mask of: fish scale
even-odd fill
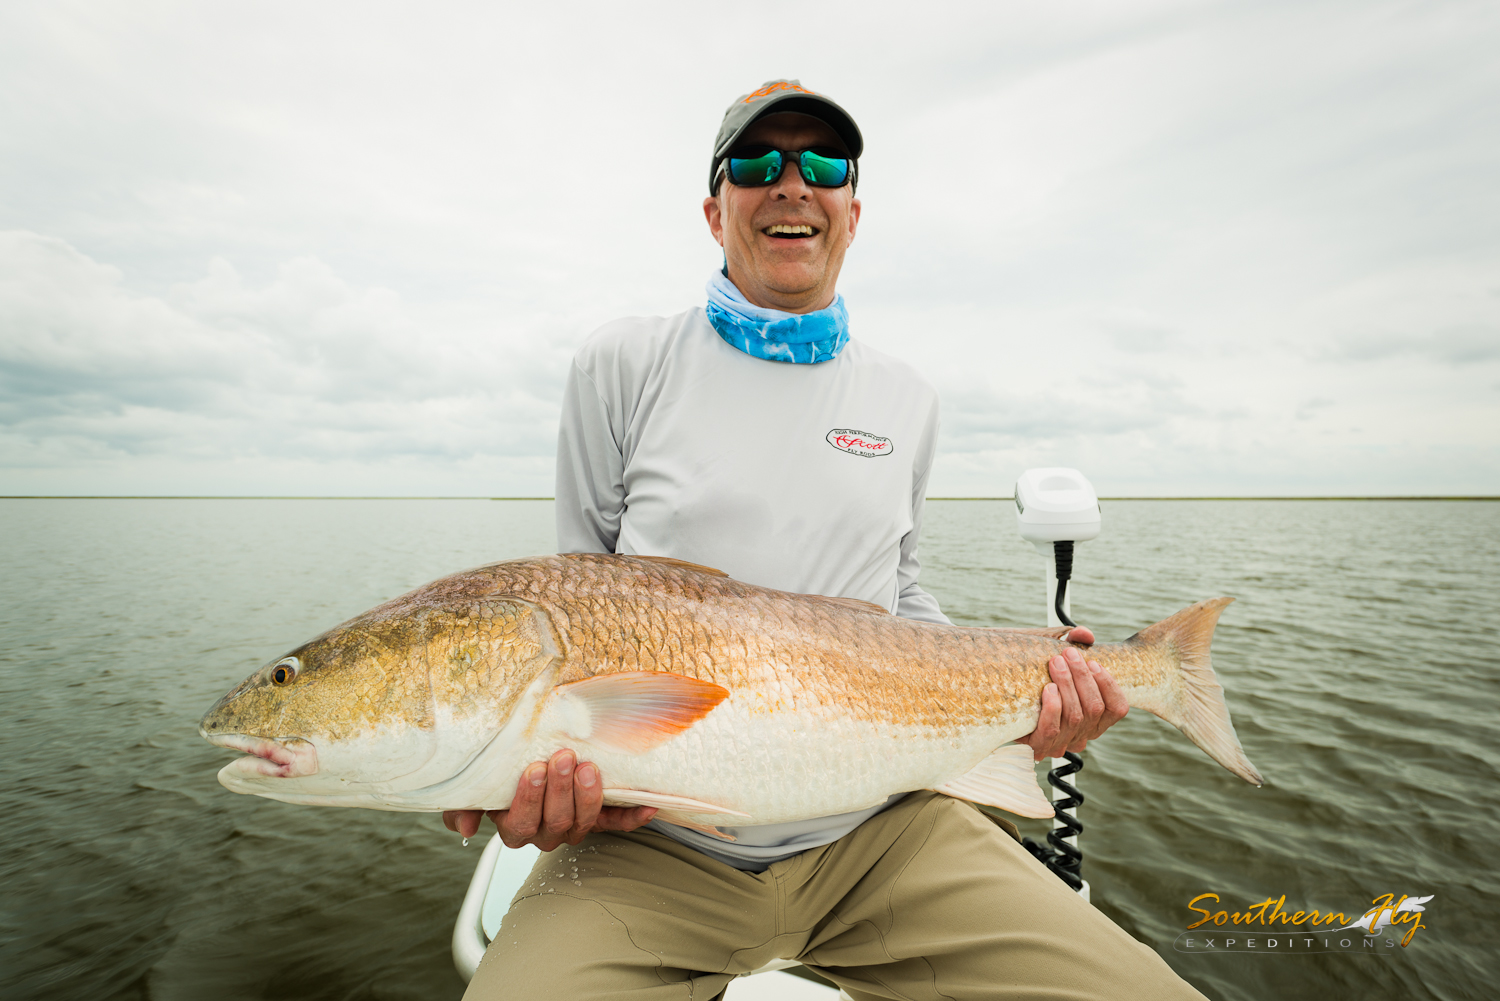
[[[925,787],[1033,816],[1050,816],[1051,806],[1034,782],[1028,749],[1009,743],[1034,728],[1051,657],[1067,646],[1059,630],[983,629],[913,622],[861,601],[782,592],[733,580],[717,571],[665,558],[571,554],[494,564],[446,577],[372,609],[292,651],[297,674],[285,685],[273,681],[268,664],[219,701],[199,725],[203,736],[251,755],[225,767],[219,778],[230,789],[298,803],[412,810],[508,807],[523,767],[566,746],[600,767],[611,803],[657,805],[666,819],[702,829],[782,822],[862,809],[899,792]],[[1088,656],[1109,669],[1130,701],[1172,722],[1228,769],[1257,784],[1261,778],[1242,752],[1208,656],[1212,630],[1228,598],[1192,606],[1122,643],[1093,645]],[[836,782],[826,765],[839,761]]]

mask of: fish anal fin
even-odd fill
[[[732,843],[737,841],[737,838],[724,832],[717,828],[671,811],[664,811],[657,814],[655,819],[661,819],[665,822],[699,832],[719,840]]]
[[[1002,809],[1023,817],[1045,819],[1053,817],[1055,812],[1053,804],[1043,793],[1036,780],[1032,749],[1024,744],[1009,743],[994,751],[968,772],[933,789],[938,792],[961,799]]]
[[[733,842],[736,838],[720,831],[716,828],[693,818],[691,814],[727,815],[749,819],[750,815],[727,807],[696,800],[686,797],[643,790],[616,788],[605,788],[603,792],[605,804],[616,806],[645,806],[657,808],[659,812],[655,818],[709,835],[721,840]]]
[[[729,578],[728,574],[721,570],[670,557],[658,556],[634,555],[631,559],[643,560],[724,578]]]
[[[566,712],[569,735],[600,746],[629,753],[641,753],[663,743],[694,725],[730,695],[728,690],[716,684],[672,672],[635,671],[601,675],[558,686],[553,693]]]

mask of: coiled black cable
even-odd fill
[[[1064,798],[1054,801],[1054,821],[1061,826],[1050,831],[1047,836],[1048,847],[1028,837],[1022,841],[1024,847],[1071,888],[1077,892],[1084,886],[1081,874],[1082,853],[1077,847],[1063,839],[1077,836],[1083,829],[1083,825],[1070,811],[1083,804],[1085,798],[1072,784],[1064,780],[1082,769],[1083,761],[1080,755],[1066,751],[1063,756],[1067,763],[1048,772],[1048,783],[1064,793]]]
[[[1081,756],[1072,752],[1064,752],[1065,764],[1048,771],[1048,783],[1064,793],[1064,798],[1054,801],[1054,820],[1057,826],[1047,834],[1048,845],[1043,845],[1030,838],[1023,838],[1023,846],[1074,891],[1080,891],[1084,885],[1081,873],[1082,853],[1077,847],[1063,839],[1074,838],[1082,832],[1083,824],[1070,812],[1084,802],[1084,795],[1064,779],[1082,770],[1083,762]],[[1054,611],[1059,622],[1071,628],[1077,625],[1064,611],[1064,603],[1073,565],[1073,540],[1054,541],[1054,559],[1057,584],[1054,603]]]

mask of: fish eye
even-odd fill
[[[297,657],[287,657],[275,665],[269,673],[273,684],[279,687],[287,685],[294,681],[298,673],[299,663]]]

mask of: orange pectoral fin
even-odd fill
[[[623,672],[590,678],[560,686],[554,692],[555,696],[571,702],[586,713],[586,724],[579,725],[573,735],[612,749],[633,753],[644,752],[683,732],[704,717],[729,695],[728,690],[716,684],[669,672]]]

